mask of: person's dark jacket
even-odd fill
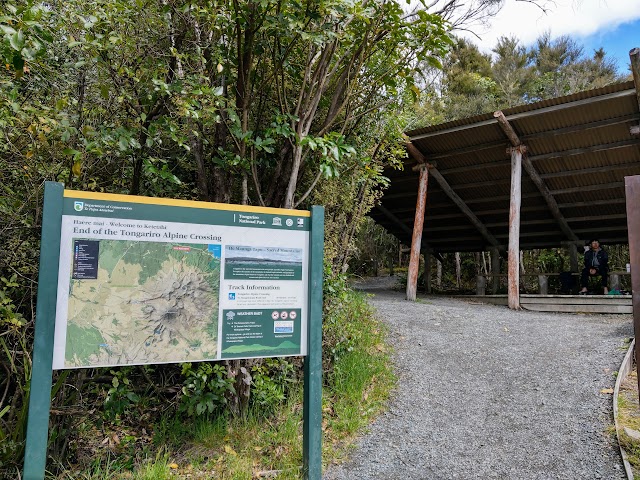
[[[586,252],[584,256],[584,262],[585,268],[599,268],[608,271],[608,257],[607,252],[600,248],[596,252],[591,249]],[[594,255],[596,256],[598,261],[599,266],[597,267],[593,266]]]

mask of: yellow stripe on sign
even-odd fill
[[[131,195],[113,194],[69,190],[64,189],[64,197],[94,200],[144,204],[153,205],[182,207],[232,211],[281,215],[286,215],[304,217],[310,217],[310,212],[305,210],[282,209],[269,207],[250,206],[242,205],[197,201],[138,196]]]

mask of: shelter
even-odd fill
[[[640,48],[630,51],[634,80],[600,88],[407,132],[409,157],[403,171],[386,171],[391,185],[371,215],[375,220],[402,241],[412,246],[407,292],[407,299],[415,299],[419,252],[431,253],[492,250],[494,259],[500,251],[509,253],[509,307],[519,308],[519,249],[567,246],[572,254],[572,268],[577,269],[577,246],[594,235],[607,244],[628,243],[624,177],[640,174]]]

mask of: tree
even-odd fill
[[[327,229],[333,233],[326,243],[334,245],[334,272],[347,264],[356,230],[385,182],[381,167],[401,159],[403,122],[395,120],[412,89],[418,61],[437,63],[449,43],[444,21],[423,7],[405,13],[400,2],[317,1],[301,3],[278,0],[233,2],[168,0],[163,2],[116,0],[75,0],[36,7],[20,0],[0,16],[0,53],[8,67],[0,70],[0,172],[3,176],[0,235],[0,340],[3,344],[1,365],[10,375],[1,377],[0,435],[9,430],[17,433],[0,461],[18,459],[27,401],[37,267],[43,181],[63,181],[66,187],[84,190],[287,207],[307,206],[311,201],[327,204]],[[62,379],[61,388],[81,392],[94,376],[74,373]],[[241,365],[229,366],[238,386],[247,383]],[[157,370],[180,384],[180,372],[169,366]],[[237,388],[236,411],[246,408],[246,393]],[[14,402],[5,411],[7,398]]]
[[[536,74],[529,87],[529,97],[531,101],[565,95],[592,88],[597,88],[620,80],[614,61],[606,57],[605,51],[601,48],[594,52],[594,56],[590,58],[584,56],[584,49],[577,42],[566,36],[562,36],[552,40],[548,32],[540,37],[531,53]]]
[[[525,93],[526,87],[532,79],[532,69],[530,65],[531,57],[531,53],[514,37],[501,37],[492,51],[495,53],[496,57],[492,67],[492,73],[498,87],[500,100],[500,104],[506,106],[514,106],[522,103],[525,97]]]

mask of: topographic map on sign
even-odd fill
[[[65,356],[65,368],[74,367],[158,363],[216,358],[217,345],[220,268],[220,245],[159,243],[122,240],[99,240],[96,278],[70,278]]]

